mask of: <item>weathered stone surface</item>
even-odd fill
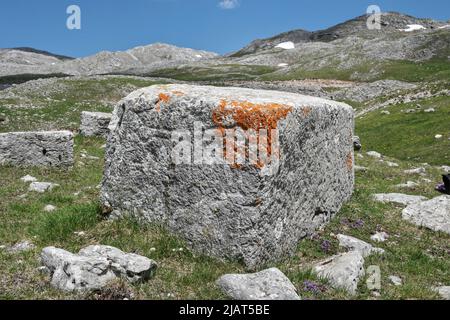
[[[36,247],[35,246],[32,242],[26,240],[24,241],[19,242],[8,248],[7,249],[8,252],[11,253],[18,253],[27,251],[32,250]]]
[[[115,274],[118,274],[122,277],[133,283],[143,282],[151,278],[156,270],[157,266],[153,260],[131,253],[126,253],[116,248],[109,246],[93,245],[80,250],[79,255],[89,257],[104,257],[111,262],[111,268]]]
[[[440,286],[442,287],[437,287],[433,289],[440,295],[442,299],[446,300],[450,300],[450,286]]]
[[[111,120],[112,115],[108,113],[94,112],[90,112],[84,111],[81,115],[81,122],[80,131],[81,135],[88,136],[96,136],[107,137],[109,133],[108,127]]]
[[[285,275],[278,268],[272,268],[253,274],[231,274],[225,275],[219,278],[216,283],[225,294],[231,298],[237,300],[300,300],[295,287]]]
[[[59,186],[58,184],[47,182],[32,182],[30,185],[28,190],[31,191],[40,193],[44,193],[44,192],[53,190],[54,188]]]
[[[351,294],[356,294],[358,283],[361,277],[363,277],[365,273],[364,268],[364,259],[359,251],[351,251],[334,256],[318,264],[314,268],[314,270],[320,277],[328,279],[333,287],[347,290]]]
[[[185,239],[189,245],[197,251],[221,258],[239,259],[251,268],[279,258],[293,251],[298,241],[329,221],[352,194],[354,181],[353,162],[353,109],[345,104],[288,93],[235,88],[223,88],[180,85],[166,85],[146,88],[136,91],[120,102],[113,113],[106,155],[106,163],[101,195],[102,205],[116,217],[131,214],[139,216],[145,221],[161,223]],[[279,146],[273,154],[280,153],[279,166],[246,163],[241,165],[229,164],[223,158],[212,164],[206,160],[187,164],[174,164],[171,155],[174,143],[171,139],[174,130],[185,130],[191,137],[195,122],[200,122],[216,136],[216,147],[223,140],[222,133],[225,128],[241,130],[248,128],[279,128]]]
[[[44,211],[47,212],[52,212],[56,210],[58,208],[52,205],[47,205],[44,207]]]
[[[422,167],[418,168],[417,168],[406,170],[404,170],[404,173],[407,174],[421,174],[426,172],[426,169]]]
[[[431,200],[425,201],[418,203],[411,204],[402,210],[402,218],[419,226],[425,227],[435,231],[441,231],[450,234],[450,196],[444,195],[435,198]]]
[[[385,232],[376,232],[375,234],[370,237],[372,241],[379,242],[385,242],[389,237],[389,235]]]
[[[372,245],[354,237],[349,236],[341,234],[338,234],[337,237],[339,241],[339,246],[343,247],[351,251],[358,251],[363,257],[363,258],[367,257],[372,254],[383,254],[384,250],[380,248],[376,248],[372,246]]]
[[[393,275],[392,275],[388,277],[392,284],[394,284],[396,286],[401,286],[403,282],[401,278],[397,276]]]
[[[125,253],[118,249],[113,247],[95,245],[97,246],[90,246],[80,250],[79,254],[73,254],[67,251],[53,247],[44,248],[41,254],[41,263],[48,269],[51,276],[51,284],[56,288],[66,291],[88,291],[101,289],[111,281],[119,277],[126,279],[133,283],[141,282],[147,280],[153,275],[156,268],[156,264],[153,260],[134,254]]]
[[[407,205],[417,203],[428,200],[426,197],[422,196],[409,195],[397,193],[390,193],[388,194],[374,194],[373,197],[375,201],[377,201],[387,203],[391,203],[403,205]]]
[[[68,167],[73,165],[73,134],[69,131],[56,131],[54,132],[24,132],[0,133],[0,165],[38,166]]]
[[[37,182],[37,178],[34,177],[30,175],[27,175],[21,178],[22,183],[23,182],[26,183]]]
[[[44,266],[48,268],[51,275],[51,285],[58,289],[66,291],[83,291],[98,290],[105,286],[116,277],[114,273],[110,268],[110,262],[105,258],[97,258],[78,256],[64,250],[51,247],[43,248],[41,255],[41,261]]]
[[[375,158],[382,158],[382,155],[379,153],[375,151],[370,151],[366,153],[369,156]]]

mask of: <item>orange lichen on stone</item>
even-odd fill
[[[159,101],[157,103],[155,108],[157,112],[160,112],[161,108],[161,103],[166,103],[170,102],[170,96],[166,94],[162,93],[161,92],[158,96]]]
[[[183,96],[186,94],[184,92],[178,91],[174,90],[176,91],[172,91],[173,94],[177,96]]]
[[[288,114],[292,111],[292,106],[275,103],[269,103],[257,104],[246,101],[229,101],[222,99],[217,108],[212,111],[212,120],[224,138],[225,138],[225,128],[232,126],[236,126],[241,128],[246,131],[251,129],[255,130],[259,141],[260,140],[259,131],[263,129],[267,130],[267,156],[270,157],[272,153],[272,130],[277,129],[279,121],[286,118]],[[259,160],[255,165],[257,168],[261,168],[266,165]],[[248,155],[248,150],[246,152]]]
[[[166,94],[162,93],[160,93],[158,97],[159,97],[159,100],[165,103],[168,103],[170,100],[170,96]]]
[[[353,169],[353,154],[350,152],[347,156],[346,160],[346,164],[349,171]]]
[[[226,122],[229,119],[233,119],[236,125],[245,130],[252,129],[256,130],[265,129],[269,131],[272,129],[276,129],[280,120],[285,119],[292,110],[292,106],[274,103],[260,104],[256,104],[244,101],[232,101],[228,103],[226,100],[221,100],[219,106],[213,111],[212,118],[213,121],[219,128],[226,127]]]
[[[304,117],[306,118],[311,113],[312,109],[311,107],[303,107],[305,108],[301,108],[303,109],[301,110]]]

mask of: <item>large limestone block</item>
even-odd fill
[[[108,127],[111,120],[111,114],[107,113],[95,112],[90,112],[84,111],[81,115],[81,122],[80,131],[81,135],[90,137],[91,136],[107,137],[109,133]]]
[[[50,131],[48,132],[22,132],[0,133],[0,165],[38,166],[68,167],[73,165],[73,134],[69,131]]]
[[[253,268],[293,252],[298,241],[329,221],[352,194],[354,182],[353,157],[353,109],[346,104],[284,92],[182,85],[159,85],[138,90],[128,96],[116,106],[111,123],[106,153],[106,163],[101,193],[104,210],[114,216],[133,215],[144,221],[159,223],[180,236],[196,251],[221,258],[238,259]],[[267,142],[255,152],[255,131],[257,141]],[[248,134],[242,139],[241,132]],[[236,141],[231,138],[235,133]]]

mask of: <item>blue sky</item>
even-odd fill
[[[171,43],[175,45],[224,53],[237,50],[256,38],[262,38],[293,29],[319,30],[363,14],[370,4],[376,4],[384,11],[397,11],[421,17],[426,17],[442,20],[450,20],[450,0],[371,0],[179,0],[41,0],[37,1],[23,0],[0,0],[0,47],[5,48],[10,47],[27,46],[76,57],[87,56],[102,50],[123,50],[136,46],[159,42]],[[66,8],[73,3],[81,8],[81,30],[67,30],[66,25],[67,16]]]

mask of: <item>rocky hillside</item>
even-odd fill
[[[113,73],[121,73],[130,69],[149,70],[158,67],[160,68],[182,63],[200,61],[200,60],[213,58],[218,55],[214,53],[178,47],[166,44],[157,43],[151,45],[138,47],[122,52],[114,52],[104,51],[92,56],[76,59],[69,60],[35,50],[12,50],[8,49],[0,51],[0,76],[4,76],[22,74],[57,74],[80,75],[89,75]]]
[[[369,30],[366,24],[367,16],[362,16],[321,31],[312,32],[301,30],[290,31],[268,39],[257,40],[241,50],[223,58],[180,66],[170,70],[160,70],[154,74],[168,74],[177,79],[190,80],[184,76],[187,72],[192,80],[201,80],[204,74],[210,79],[235,80],[291,80],[313,78],[368,81],[389,78],[397,80],[410,80],[405,77],[410,73],[420,73],[441,79],[448,78],[450,49],[450,24],[428,19],[421,19],[396,13],[384,13],[381,19],[381,30]],[[245,72],[244,68],[252,70]]]

